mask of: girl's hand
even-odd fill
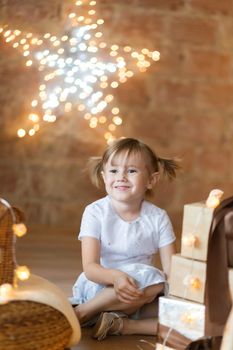
[[[131,304],[136,301],[142,296],[143,292],[139,290],[136,283],[134,279],[125,273],[122,273],[116,277],[113,285],[117,296],[119,300],[125,303]]]

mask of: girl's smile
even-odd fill
[[[115,187],[116,189],[124,191],[130,188],[130,186],[120,185],[116,185]]]
[[[105,165],[102,173],[105,185],[106,191],[112,200],[115,204],[124,202],[125,204],[134,203],[134,205],[140,207],[141,203],[144,198],[145,193],[148,189],[152,187],[152,183],[154,180],[153,174],[150,174],[145,161],[141,153],[133,153],[129,155],[126,153],[121,153],[118,155],[113,154]]]

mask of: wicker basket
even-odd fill
[[[40,303],[32,301],[23,301],[11,301],[5,304],[0,304],[0,350],[64,350],[69,342],[72,332],[70,324],[64,315],[59,311],[50,306]],[[6,283],[13,284],[14,269],[16,265],[15,258],[15,248],[14,235],[12,229],[13,220],[11,211],[0,203],[0,285]],[[17,222],[22,221],[23,215],[18,209],[14,208],[13,209]]]
[[[12,285],[14,270],[16,265],[14,248],[15,250],[15,243],[14,245],[15,238],[12,230],[13,220],[12,215],[9,209],[0,203],[0,285],[4,283],[11,283]],[[21,222],[24,221],[24,216],[22,212],[16,208],[12,208],[17,222]]]

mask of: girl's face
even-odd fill
[[[151,174],[148,169],[141,153],[133,153],[128,156],[127,153],[121,153],[116,156],[113,154],[105,165],[102,173],[105,185],[106,191],[111,198],[116,201],[125,202],[129,203],[133,201],[141,202],[144,197],[145,193],[147,189],[151,189],[156,181],[156,174],[158,173]]]

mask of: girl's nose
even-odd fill
[[[127,175],[126,171],[122,171],[118,172],[117,180],[120,181],[125,180],[127,176]]]

